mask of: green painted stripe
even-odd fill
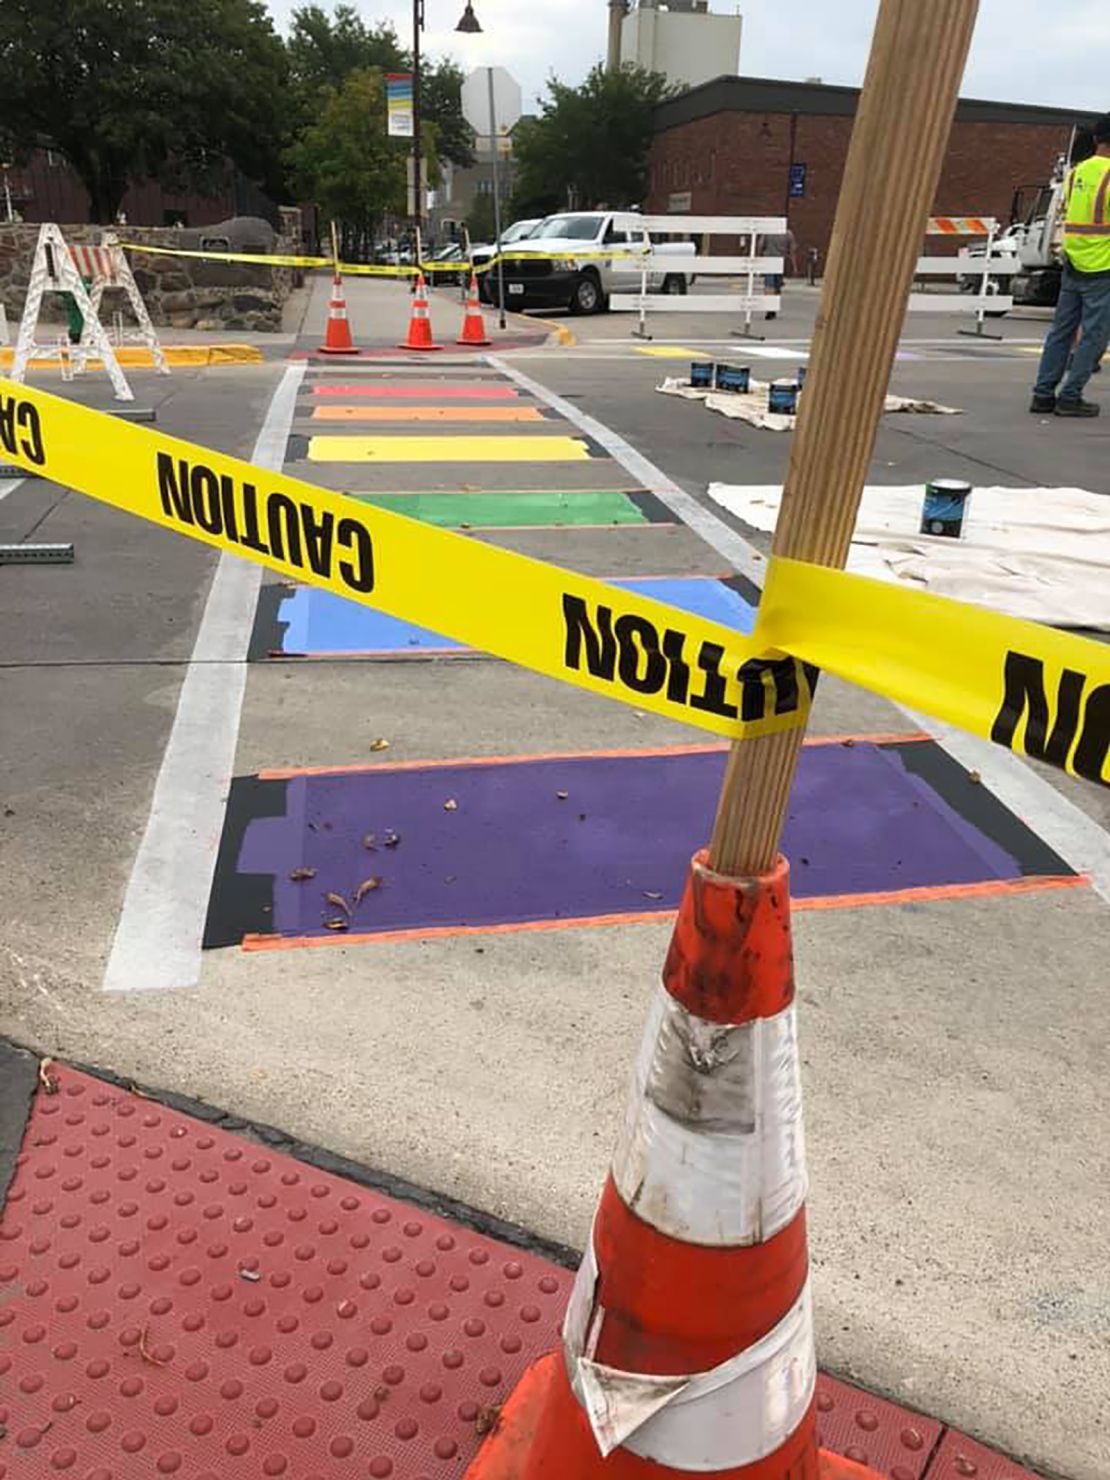
[[[453,528],[534,527],[644,524],[650,522],[636,504],[622,492],[558,492],[530,491],[508,494],[499,492],[356,495],[363,502],[409,516],[437,526]]]

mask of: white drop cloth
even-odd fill
[[[922,536],[919,531],[924,488],[916,485],[866,488],[847,565],[852,572],[915,586],[937,594],[978,604],[1008,615],[1060,626],[1110,630],[1110,497],[1075,488],[975,488],[968,505],[962,539]],[[780,486],[738,486],[713,483],[708,493],[716,503],[758,530],[773,532],[781,499]]]

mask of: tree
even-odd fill
[[[352,5],[339,2],[330,15],[317,3],[300,6],[293,13],[291,32],[287,45],[298,129],[309,126],[325,99],[326,88],[339,89],[351,72],[375,67],[387,73],[412,71],[412,52],[401,46],[396,32],[388,21],[368,28]],[[434,125],[438,155],[461,167],[474,163],[473,134],[462,115],[461,102],[462,71],[451,60],[423,62],[421,112],[425,124]]]
[[[628,63],[611,72],[597,64],[580,87],[574,89],[553,78],[548,82],[548,97],[538,118],[521,121],[513,132],[516,181],[512,203],[517,215],[541,214],[565,207],[570,196],[582,209],[603,204],[616,208],[640,204],[648,188],[648,156],[654,132],[654,109],[675,90],[662,75]]]
[[[315,200],[325,217],[344,223],[358,235],[358,246],[364,250],[378,220],[387,213],[402,213],[405,207],[407,150],[403,141],[390,140],[386,134],[386,111],[384,81],[380,70],[368,68],[349,73],[338,89],[327,88],[318,118],[304,131],[286,155],[299,190],[308,198]]]
[[[299,127],[307,127],[327,100],[328,89],[337,92],[352,72],[373,68],[388,72],[405,70],[409,63],[391,23],[384,22],[372,27],[366,26],[352,5],[340,3],[330,16],[319,4],[303,5],[294,10],[287,48],[292,93]]]
[[[274,193],[281,189],[280,158],[284,129],[285,53],[259,0],[80,0],[4,0],[0,7],[0,128],[22,152],[47,142],[67,158],[88,192],[93,220],[114,221],[127,186],[170,170],[191,183],[204,184],[225,173],[227,158]]]
[[[496,227],[495,222],[494,199],[491,191],[476,193],[466,216],[466,228],[472,242],[492,242],[495,237]]]
[[[461,90],[464,79],[463,71],[450,58],[422,66],[422,117],[435,127],[435,145],[438,156],[459,167],[469,167],[475,163],[474,132],[463,116],[461,101]]]

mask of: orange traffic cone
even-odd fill
[[[407,339],[399,347],[403,349],[426,351],[442,349],[432,339],[426,284],[422,273],[418,272],[412,300],[412,307]]]
[[[483,317],[479,303],[476,277],[472,272],[462,328],[457,344],[481,347],[493,343],[486,334]]]
[[[348,317],[341,276],[337,270],[333,277],[332,295],[329,301],[329,309],[324,343],[319,348],[319,352],[326,354],[359,354],[353,343]]]
[[[714,873],[702,853],[694,857],[663,973],[649,1016],[622,1133],[564,1321],[562,1352],[549,1354],[528,1370],[469,1469],[468,1480],[675,1480],[712,1473],[714,1480],[830,1480],[836,1469],[818,1458],[815,1391],[816,1373],[805,1219],[806,1183],[789,912],[789,870],[783,858],[768,874],[739,880]]]

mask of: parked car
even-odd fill
[[[642,256],[695,256],[695,243],[688,241],[652,243],[647,230],[633,212],[562,212],[542,220],[526,238],[516,245],[503,264],[507,305],[516,308],[565,308],[578,315],[604,311],[613,292],[638,293],[644,280]],[[676,263],[674,270],[654,267],[647,274],[647,291],[685,295],[692,278]]]
[[[431,285],[458,284],[462,279],[466,271],[461,265],[464,261],[463,247],[458,243],[451,243],[424,258],[427,263],[457,263],[461,266],[454,272],[438,270],[432,272],[428,275]]]
[[[480,298],[487,303],[494,303],[497,298],[496,286],[491,286],[491,281],[495,281],[493,274],[483,270],[495,255],[497,250],[496,243],[472,244],[471,251],[472,261],[478,276]],[[503,246],[508,246],[526,239],[535,228],[541,224],[542,218],[527,218],[513,223],[502,231],[500,241]]]

